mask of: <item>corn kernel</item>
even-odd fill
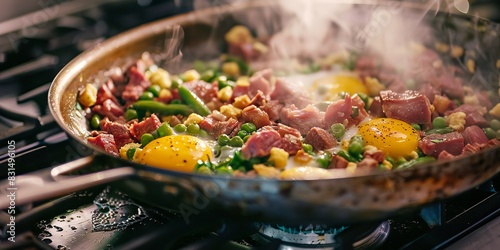
[[[203,119],[203,117],[198,114],[194,113],[193,113],[191,114],[190,114],[184,122],[183,124],[185,125],[196,124],[200,123]]]
[[[479,102],[479,98],[478,100],[477,96],[473,95],[467,95],[469,96],[464,96],[464,104],[473,105],[478,105],[480,104]]]
[[[346,168],[346,171],[350,173],[355,173],[356,167],[357,169],[357,164],[352,162],[349,162]]]
[[[304,165],[305,164],[306,164],[312,160],[312,157],[307,153],[303,150],[298,150],[293,159],[295,163]]]
[[[385,86],[381,84],[378,80],[378,79],[370,77],[365,77],[365,85],[370,96],[375,96],[379,94],[380,92],[381,91],[385,89]]]
[[[161,99],[169,99],[173,97],[173,96],[170,90],[166,89],[161,89],[158,97]]]
[[[382,166],[387,170],[393,169],[392,168],[393,166],[392,165],[389,161],[385,160],[382,162]]]
[[[500,60],[499,58],[496,62],[496,68],[499,69],[500,69]]]
[[[236,119],[240,117],[242,112],[242,110],[238,108],[233,106],[234,105],[224,105],[220,107],[220,112],[225,116],[229,118],[234,118]]]
[[[289,153],[282,149],[281,148],[273,147],[270,151],[270,156],[268,160],[271,162],[273,162],[275,167],[279,169],[283,169],[287,164],[288,159],[289,157]]]
[[[229,86],[227,86],[219,90],[217,95],[219,100],[223,102],[229,101],[233,93],[233,91],[231,87]]]
[[[124,159],[128,159],[127,155],[127,151],[131,148],[138,148],[142,145],[138,143],[128,143],[121,147],[119,153],[120,157]]]
[[[226,62],[222,64],[222,71],[225,75],[234,77],[238,77],[240,74],[240,70],[239,65],[235,62]]]
[[[253,48],[263,54],[267,53],[268,51],[268,47],[262,43],[257,41],[253,43]]]
[[[456,131],[461,132],[463,131],[466,123],[465,119],[466,115],[464,112],[456,112],[447,116],[446,119],[447,124]]]
[[[279,176],[280,172],[280,170],[276,169],[277,168],[267,166],[263,164],[254,164],[253,167],[253,169],[257,172],[259,176],[267,178],[275,178]]]
[[[251,102],[251,100],[247,94],[240,96],[236,97],[234,103],[233,101],[233,106],[235,106],[237,108],[242,109],[248,106]]]
[[[185,81],[187,82],[200,79],[200,75],[196,70],[192,69],[190,70],[188,70],[184,72]]]
[[[238,77],[236,81],[236,85],[239,86],[245,87],[250,85],[249,81],[249,77],[247,76],[242,76]]]
[[[157,85],[161,87],[162,89],[165,88],[169,88],[171,87],[171,83],[170,74],[165,70],[161,68],[157,68],[156,70],[150,72],[149,75],[148,79],[152,84],[153,85]]]
[[[500,118],[500,103],[498,104],[496,104],[496,106],[492,108],[489,112],[489,114],[496,118]]]
[[[96,102],[97,98],[97,89],[94,85],[90,84],[86,84],[84,88],[80,93],[78,99],[80,103],[81,104],[85,107],[89,107],[93,106]]]
[[[450,55],[455,58],[461,57],[464,53],[464,48],[460,46],[454,45],[451,48]]]
[[[468,59],[466,63],[467,69],[468,69],[470,73],[474,73],[475,71],[475,61],[471,59]]]
[[[253,38],[249,29],[246,27],[242,25],[237,25],[233,27],[225,34],[225,39],[228,43],[239,44],[249,43],[252,42]]]
[[[442,53],[446,53],[448,52],[450,48],[449,45],[446,44],[441,42],[436,42],[435,45],[436,50],[437,50]]]

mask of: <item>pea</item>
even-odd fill
[[[441,117],[436,117],[432,122],[434,128],[438,129],[443,128],[445,128],[447,126],[445,118]]]
[[[154,97],[158,97],[161,90],[161,87],[158,85],[151,85],[147,90],[147,91],[152,93]]]
[[[100,128],[99,127],[101,118],[98,114],[94,114],[91,118],[90,123],[91,128],[96,129]]]
[[[127,110],[124,115],[124,118],[128,121],[134,119],[136,119],[138,116],[138,114],[136,110],[134,109],[127,109]]]
[[[244,143],[242,138],[237,136],[235,136],[231,138],[229,142],[229,145],[233,147],[241,147],[243,144]]]
[[[157,131],[159,137],[163,137],[165,136],[172,135],[173,133],[172,129],[169,124],[165,123],[164,123],[159,127],[158,127],[156,131]]]
[[[183,84],[183,80],[180,78],[175,78],[177,79],[173,79],[171,82],[171,89],[175,89],[179,87],[179,86]]]
[[[419,124],[413,123],[411,125],[415,130],[420,131],[421,131],[421,128]]]
[[[222,151],[222,149],[221,145],[217,144],[216,144],[213,149],[214,153],[214,154],[215,157],[219,157]]]
[[[157,130],[154,131],[150,134],[152,134],[154,138],[159,138],[159,135]]]
[[[349,153],[344,150],[340,150],[337,154],[338,156],[342,157],[346,160],[350,162],[358,162],[358,160],[350,155],[349,154]]]
[[[306,153],[310,153],[313,152],[313,148],[312,145],[306,143],[302,143],[302,148]]]
[[[247,141],[251,136],[252,135],[248,135],[244,137],[243,140],[244,142],[248,142]]]
[[[242,130],[246,131],[249,135],[250,134],[256,131],[257,130],[256,126],[252,123],[249,122],[247,123],[242,124],[241,129]]]
[[[206,138],[209,137],[208,132],[202,129],[201,128],[198,135],[202,138]]]
[[[241,137],[242,138],[243,138],[248,135],[248,132],[244,130],[240,130],[239,132],[238,130],[237,136]]]
[[[178,124],[174,126],[174,130],[179,133],[186,132],[187,128],[184,124]]]
[[[126,153],[126,155],[129,160],[132,160],[135,154],[136,150],[136,148],[134,147],[130,148],[129,148]]]
[[[497,131],[496,132],[496,139],[500,140],[500,130],[499,130]]]
[[[492,139],[496,138],[496,133],[493,129],[488,127],[489,128],[485,128],[484,130],[485,134],[486,135],[488,139]]]
[[[190,134],[196,135],[197,134],[200,132],[200,128],[198,124],[194,123],[193,123],[187,126],[187,132]]]
[[[221,134],[218,138],[218,143],[220,146],[224,146],[229,144],[230,140],[230,137],[229,136],[225,134]]]
[[[153,135],[150,133],[144,133],[141,137],[141,144],[143,147],[147,145],[149,143],[155,139]]]
[[[344,125],[340,123],[336,123],[336,124],[331,125],[330,129],[333,136],[338,140],[340,140],[343,136],[345,133],[345,129]]]
[[[500,130],[500,121],[496,119],[492,119],[494,120],[491,120],[489,124],[492,129],[496,131]]]
[[[348,152],[352,155],[361,155],[363,152],[364,151],[363,146],[362,144],[356,141],[351,143],[350,144],[348,148]]]
[[[321,154],[316,158],[316,162],[320,164],[323,168],[327,168],[329,166],[332,156],[330,153],[326,152],[322,154]]]
[[[197,169],[197,173],[209,175],[212,175],[213,174],[209,167],[205,166],[202,166]]]
[[[140,97],[139,95],[139,100],[153,100],[154,98],[154,97],[153,93],[149,92],[150,91],[146,91],[142,93]]]
[[[222,167],[215,169],[216,174],[223,175],[232,175],[234,172],[232,168],[230,167]]]
[[[201,75],[200,79],[206,82],[210,82],[214,79],[215,75],[215,74],[214,70],[208,70],[204,71]]]

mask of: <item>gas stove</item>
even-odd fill
[[[229,218],[200,213],[187,223],[180,215],[151,206],[132,199],[112,185],[99,185],[62,197],[0,210],[0,249],[135,249],[139,248],[186,249],[372,249],[459,249],[464,248],[495,249],[500,240],[500,177],[498,176],[480,186],[455,197],[428,206],[419,211],[377,222],[339,227],[323,225],[281,225],[250,221],[240,218]],[[57,1],[43,6],[40,0],[34,8],[25,7],[28,13],[2,21],[0,27],[0,179],[8,179],[11,171],[18,177],[24,174],[39,175],[46,173],[53,167],[92,154],[89,149],[68,137],[57,125],[47,109],[47,93],[51,80],[64,65],[81,52],[118,33],[153,20],[192,10],[194,5],[193,1],[128,0],[124,1],[105,0],[75,1]],[[498,21],[498,8],[498,4],[487,1],[470,1],[479,13]],[[90,171],[105,168],[107,162],[104,158],[83,171]],[[13,151],[15,155],[15,165],[10,160]],[[8,193],[0,199],[9,199]]]

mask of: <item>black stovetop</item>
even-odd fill
[[[154,0],[122,1],[104,0],[74,1],[55,1],[59,6],[40,6],[38,14],[23,16],[33,26],[16,29],[0,24],[0,181],[7,178],[9,141],[16,141],[16,176],[52,167],[82,157],[91,153],[87,148],[70,139],[55,123],[47,108],[47,91],[51,81],[61,67],[84,50],[113,35],[143,23],[193,9],[193,1],[166,1]],[[178,215],[130,199],[113,186],[101,185],[60,198],[16,207],[15,244],[9,241],[10,214],[8,210],[0,210],[0,249],[109,249],[161,248],[208,249],[285,249],[279,240],[264,239],[259,236],[257,223],[242,221],[238,218],[217,218],[203,213],[187,225]],[[495,248],[499,238],[498,220],[500,213],[500,176],[480,186],[441,203],[432,204],[420,211],[388,219],[389,235],[379,249],[403,249],[459,248],[465,246],[476,246]],[[493,19],[499,20],[497,6],[488,1],[470,1],[479,13],[484,13]],[[360,232],[362,226],[353,226],[343,231],[343,244],[335,247],[349,249]],[[43,24],[36,21],[45,20],[43,15],[51,17],[49,22]],[[478,227],[484,235],[471,235]]]

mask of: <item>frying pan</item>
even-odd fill
[[[184,31],[183,55],[187,61],[194,56],[201,59],[217,55],[223,48],[223,34],[235,24],[243,24],[253,29],[265,27],[271,34],[279,28],[276,13],[285,11],[274,2],[252,1],[253,2],[200,10],[147,24],[114,37],[81,54],[65,66],[53,81],[48,97],[50,109],[58,124],[73,138],[95,151],[93,155],[54,168],[42,178],[33,181],[34,176],[19,176],[17,200],[18,204],[59,195],[110,181],[132,197],[151,203],[159,207],[179,212],[189,224],[190,216],[202,213],[241,217],[259,221],[290,223],[317,223],[334,225],[346,225],[383,219],[415,209],[429,203],[455,195],[482,183],[500,172],[500,147],[496,146],[471,155],[459,157],[413,168],[388,172],[375,172],[355,174],[339,173],[337,178],[316,180],[283,180],[200,175],[193,173],[183,173],[150,167],[115,158],[102,150],[87,143],[85,139],[88,133],[85,121],[75,109],[78,91],[85,83],[99,80],[97,76],[114,65],[123,66],[140,56],[146,50],[161,60],[176,31],[175,26],[180,23]],[[422,17],[421,23],[429,23],[431,38],[450,44],[459,44],[474,52],[477,70],[471,77],[496,92],[498,81],[486,79],[485,75],[499,77],[495,64],[498,58],[498,26],[485,20],[466,16],[431,11]],[[71,176],[66,174],[92,163],[97,158],[105,158],[112,162],[113,168],[84,175]],[[358,3],[349,0],[349,5],[355,7],[344,10],[368,14],[373,12],[376,8],[394,6],[392,2]],[[320,9],[326,6],[336,8],[345,7],[346,3],[327,1],[315,1],[312,7]],[[422,7],[404,4],[399,11],[422,13]],[[336,25],[346,32],[355,28]],[[7,207],[8,203],[2,199],[0,207]]]

